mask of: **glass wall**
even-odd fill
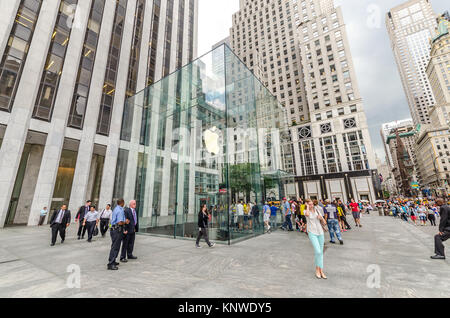
[[[289,139],[287,118],[284,109],[271,94],[234,54],[227,46],[223,45],[150,86],[127,100],[124,111],[121,136],[130,136],[133,129],[139,129],[142,135],[138,145],[132,145],[128,138],[121,138],[121,152],[137,151],[136,191],[141,232],[183,238],[197,237],[197,218],[202,205],[206,205],[210,212],[210,239],[228,244],[264,233],[262,207],[266,196],[264,182],[266,175],[276,176],[285,168],[282,159],[285,151],[290,151],[291,147],[282,147]],[[129,176],[118,174],[115,188],[119,189]],[[136,108],[142,108],[143,119],[132,118]],[[267,188],[271,190],[278,181],[272,177]],[[118,159],[118,167],[125,165],[124,160]]]

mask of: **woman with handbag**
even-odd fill
[[[97,229],[97,233],[98,235],[98,230],[97,226],[99,221],[99,215],[97,211],[96,210],[95,206],[90,206],[90,211],[86,214],[83,225],[87,228],[88,234],[88,242],[92,242],[92,239],[93,235],[96,236],[96,234],[94,234],[94,230]]]
[[[200,240],[203,236],[205,240],[209,247],[211,247],[211,248],[215,246],[215,243],[211,243],[209,240],[208,233],[208,222],[210,219],[210,215],[207,208],[206,204],[202,205],[201,210],[198,215],[198,224],[199,230],[196,242],[196,248],[201,248],[200,244],[199,246]]]
[[[308,198],[305,203],[306,203],[306,208],[304,212],[307,219],[308,226],[307,228],[308,232],[308,236],[314,249],[315,254],[316,278],[321,279],[327,279],[327,278],[323,271],[323,259],[324,237],[324,232],[328,230],[326,230],[326,223],[323,217],[323,209]]]

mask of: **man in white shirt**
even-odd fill
[[[239,229],[242,229],[243,227],[244,211],[244,207],[241,200],[237,205],[236,208],[237,209],[238,223]]]
[[[112,214],[111,206],[109,203],[106,207],[106,209],[102,211],[102,212],[100,215],[100,230],[102,237],[105,237],[106,232],[107,232],[109,227],[110,221]]]

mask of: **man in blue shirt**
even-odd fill
[[[289,231],[293,231],[292,223],[291,218],[291,208],[290,204],[285,197],[284,199],[283,197],[283,208],[285,217],[285,221],[281,228],[281,229],[286,230],[287,228],[285,227],[289,226]]]
[[[270,208],[271,212],[270,219],[270,225],[272,228],[276,228],[277,224],[276,220],[277,216],[278,208],[272,203],[270,203]]]
[[[111,229],[110,233],[112,242],[107,269],[110,270],[118,270],[117,264],[118,265],[120,264],[116,262],[117,255],[118,256],[123,238],[127,233],[124,229],[124,225],[125,225],[127,221],[125,217],[124,208],[124,199],[119,199],[115,208],[112,213],[111,222]]]

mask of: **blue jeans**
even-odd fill
[[[324,239],[324,235],[316,235],[308,232],[308,236],[313,246],[315,254],[315,266],[320,268],[323,269],[323,255]]]
[[[287,215],[286,214],[286,218],[285,221],[282,226],[282,228],[287,228],[285,227],[289,226],[289,230],[293,230],[291,216],[291,214]]]
[[[342,239],[339,224],[337,219],[329,219],[327,222],[328,227],[330,234],[331,241],[334,242],[334,235],[336,234],[337,239],[340,241],[342,241]]]

